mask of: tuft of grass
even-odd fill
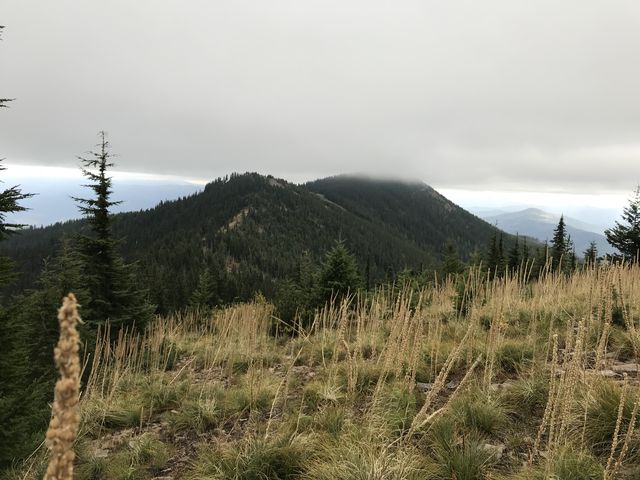
[[[474,430],[478,432],[491,435],[495,435],[506,425],[508,418],[506,408],[500,399],[495,395],[490,394],[482,390],[473,390],[455,399],[451,405],[451,412],[457,423],[467,430]]]
[[[568,449],[563,449],[555,454],[553,461],[553,470],[552,475],[559,479],[568,480],[599,480],[603,478],[604,470],[602,466],[596,458],[585,452],[575,451]]]
[[[430,447],[434,470],[430,478],[440,480],[480,480],[485,478],[489,469],[497,460],[492,452],[485,447],[486,443],[478,433],[474,432],[460,435],[452,421],[448,419],[442,419],[433,425],[430,435]]]
[[[134,427],[140,425],[143,407],[139,404],[117,403],[118,404],[108,406],[106,410],[103,413],[103,426],[114,429]]]
[[[186,400],[180,407],[176,413],[172,413],[168,418],[173,431],[178,432],[193,431],[199,433],[203,433],[215,429],[219,424],[221,417],[221,409],[218,401],[214,398],[201,398],[196,400]]]
[[[155,411],[163,411],[175,408],[186,398],[189,392],[189,384],[186,380],[176,381],[166,376],[159,378],[151,378],[144,384],[140,386],[142,400],[148,409],[152,409]]]
[[[496,353],[496,360],[497,364],[502,371],[508,374],[514,374],[521,371],[530,365],[533,359],[533,347],[520,339],[518,340],[505,340]]]
[[[309,463],[307,469],[301,477],[304,480],[419,480],[433,478],[431,466],[421,455],[411,447],[395,448],[378,444],[374,441],[350,439],[347,444],[348,448],[342,442],[336,443],[324,443],[317,457]]]
[[[503,394],[502,398],[509,407],[510,411],[519,416],[530,418],[532,412],[538,411],[544,408],[547,402],[549,389],[549,383],[546,377],[542,375],[534,375],[536,374],[515,380]]]
[[[132,465],[140,466],[154,475],[160,471],[166,466],[170,456],[170,448],[158,439],[157,435],[147,432],[132,439],[129,443],[128,455],[129,454]]]
[[[613,383],[601,380],[591,391],[589,395],[584,399],[588,420],[584,425],[584,431],[586,443],[591,446],[592,451],[599,455],[605,455],[609,453],[618,418],[621,394],[621,388]],[[627,429],[632,415],[634,399],[638,394],[637,392],[626,396],[622,412],[622,433]],[[631,439],[627,456],[637,456],[640,451],[640,438],[635,434]],[[636,418],[636,429],[640,422]]]
[[[569,448],[564,448],[558,450],[550,461],[549,466],[543,464],[535,467],[526,468],[520,472],[515,476],[514,480],[547,480],[551,479],[568,480],[602,480],[604,477],[604,469],[598,459],[586,452],[578,450],[573,450]]]
[[[145,480],[154,478],[166,466],[171,454],[171,448],[160,441],[154,433],[146,432],[129,440],[129,442],[107,457],[99,455],[95,445],[89,442],[84,442],[80,444],[76,474],[76,480],[112,479]]]
[[[344,397],[344,393],[341,386],[330,382],[323,382],[318,379],[307,384],[304,389],[304,395],[305,405],[312,410],[316,410],[324,405],[331,404],[335,405],[340,403]]]
[[[251,438],[232,444],[200,445],[198,456],[193,463],[187,476],[188,479],[209,480],[227,479],[242,480],[262,480],[266,479],[281,480],[297,478],[303,473],[305,463],[310,457],[314,450],[302,437],[298,436],[289,441],[280,439],[268,441],[261,438]]]
[[[376,421],[373,421],[384,431],[388,431],[394,436],[398,436],[408,430],[417,412],[417,401],[414,392],[403,385],[397,384],[392,384],[383,390],[377,409],[374,413]]]
[[[328,433],[335,437],[339,436],[342,432],[346,421],[346,417],[344,408],[336,405],[327,405],[319,412],[317,414],[314,419],[314,425],[320,430]]]
[[[611,329],[609,336],[609,348],[611,352],[615,352],[618,360],[624,361],[628,361],[633,359],[635,355],[636,342],[634,339],[634,334],[631,333],[624,328],[615,327]]]

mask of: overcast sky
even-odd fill
[[[10,109],[0,112],[0,154],[11,164],[74,167],[76,158],[96,143],[98,129],[109,133],[119,170],[156,173],[204,180],[235,171],[259,171],[299,181],[337,173],[362,172],[418,178],[441,189],[508,190],[629,194],[640,178],[640,2],[619,0],[611,2],[583,0],[490,1],[258,0],[251,1],[85,0],[2,0],[0,22],[6,27],[0,47],[0,97],[16,98]]]

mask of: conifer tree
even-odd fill
[[[505,262],[504,243],[503,234],[501,231],[498,243],[497,254],[498,255],[497,260],[497,276],[502,277],[505,272]]]
[[[94,325],[109,321],[112,326],[112,331],[115,335],[120,327],[131,327],[135,325],[142,328],[150,318],[154,308],[147,302],[147,291],[137,286],[133,265],[126,264],[118,252],[119,242],[113,238],[111,226],[112,221],[110,208],[121,202],[111,201],[112,189],[112,178],[107,175],[107,170],[114,166],[105,132],[99,132],[100,141],[97,152],[89,152],[88,157],[79,157],[82,163],[82,173],[91,182],[86,187],[93,189],[94,196],[90,198],[74,198],[78,203],[80,211],[87,218],[90,229],[89,234],[82,234],[79,238],[79,248],[83,259],[84,273],[89,294],[88,306],[91,312],[91,320]]]
[[[520,255],[519,236],[517,233],[516,237],[515,242],[509,253],[508,263],[510,271],[513,272],[519,268],[521,260]]]
[[[482,259],[482,254],[479,248],[476,247],[471,254],[468,261],[468,265],[473,266],[477,266],[481,265],[483,258]]]
[[[319,276],[319,292],[320,302],[324,303],[332,299],[338,300],[349,293],[355,293],[362,285],[362,278],[355,259],[348,251],[343,241],[339,240],[333,248],[326,253]]]
[[[461,273],[463,269],[463,265],[459,258],[458,252],[455,245],[451,240],[446,243],[442,264],[442,272],[445,276],[450,275],[455,275]]]
[[[530,250],[527,241],[527,237],[525,236],[523,240],[522,257],[525,263],[529,261],[530,257]]]
[[[490,272],[492,276],[497,273],[500,263],[500,255],[496,235],[494,232],[490,238],[487,257],[487,267]]]
[[[593,264],[596,262],[598,254],[597,247],[597,245],[595,241],[591,241],[589,247],[585,250],[583,254],[585,262],[585,263],[589,264]]]
[[[640,185],[638,185],[633,196],[630,200],[628,206],[624,208],[622,217],[623,223],[616,221],[614,228],[605,230],[605,235],[609,244],[616,248],[623,256],[633,259],[637,259],[640,249]]]
[[[562,258],[566,256],[568,252],[568,239],[566,229],[566,225],[562,214],[559,222],[555,229],[551,244],[551,256],[553,263],[553,270],[558,269],[562,262]]]
[[[208,309],[219,303],[219,299],[217,297],[217,287],[215,279],[214,279],[208,266],[205,266],[201,272],[198,279],[198,283],[190,299],[189,304],[191,307],[204,309]]]

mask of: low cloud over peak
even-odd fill
[[[436,2],[400,1],[311,2],[250,0],[228,3],[163,1],[109,2],[108,8],[93,2],[62,1],[30,3],[8,0],[3,6],[4,40],[0,45],[0,62],[3,66],[2,96],[17,97],[10,109],[0,113],[0,153],[14,163],[74,166],[75,158],[94,143],[97,130],[107,129],[122,169],[209,179],[233,171],[260,171],[290,178],[310,178],[356,171],[421,179],[432,185],[454,188],[589,191],[631,190],[640,177],[639,156],[640,98],[636,92],[640,79],[640,5],[635,2],[543,1],[527,4],[505,0]]]

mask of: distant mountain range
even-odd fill
[[[543,242],[552,238],[553,232],[559,221],[560,215],[551,213],[535,208],[529,208],[519,211],[498,213],[486,211],[481,214],[483,219],[501,229],[512,234],[526,235],[537,239]],[[591,242],[595,240],[599,255],[616,253],[615,249],[609,245],[604,235],[599,231],[597,226],[591,225],[571,217],[564,216],[564,220],[567,226],[567,231],[574,243],[578,255],[582,254],[589,246]]]
[[[317,264],[340,237],[355,255],[363,273],[367,272],[372,283],[388,280],[404,268],[433,269],[439,266],[446,242],[453,242],[464,259],[476,249],[485,250],[491,237],[500,233],[497,228],[454,204],[424,183],[377,180],[346,176],[330,177],[299,186],[270,176],[249,173],[232,175],[207,184],[203,191],[176,200],[163,202],[148,210],[114,215],[113,228],[115,236],[123,239],[121,249],[127,260],[137,261],[142,275],[150,289],[153,300],[163,311],[183,306],[196,285],[201,272],[206,268],[214,273],[220,299],[224,301],[249,298],[256,290],[272,296],[278,280],[296,274],[301,258],[306,251]],[[82,219],[40,228],[29,229],[1,243],[0,252],[14,259],[21,274],[16,286],[18,290],[32,286],[42,267],[43,259],[56,253],[62,237],[88,230],[88,225]],[[513,243],[513,237],[505,235],[505,248]]]

